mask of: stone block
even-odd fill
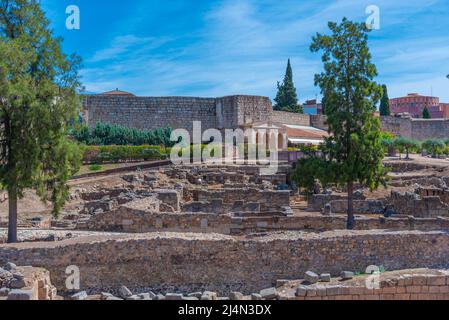
[[[333,286],[327,286],[326,289],[326,294],[329,296],[335,296],[341,294],[341,286],[335,285],[331,285]]]
[[[252,294],[251,295],[251,300],[262,300],[262,296],[260,294],[254,293]]]
[[[243,300],[244,296],[242,293],[238,292],[231,292],[229,296],[230,300]]]
[[[70,295],[70,300],[86,300],[88,296],[86,291],[83,291],[79,292],[71,296]]]
[[[315,273],[311,271],[307,271],[304,276],[304,279],[309,283],[313,284],[318,282],[319,280],[319,276]]]
[[[7,300],[33,300],[35,299],[34,295],[33,290],[27,290],[17,289],[13,289],[15,290],[11,290],[8,295]]]
[[[118,291],[119,295],[120,298],[125,299],[133,295],[131,291],[125,286],[121,286]]]
[[[354,273],[350,271],[342,271],[340,276],[341,276],[342,281],[343,280],[349,280],[353,278],[354,277]]]
[[[0,297],[7,297],[9,293],[12,290],[8,288],[1,288],[0,291]]]
[[[305,286],[299,286],[296,291],[296,296],[299,297],[305,297],[307,294],[307,289],[309,289]]]
[[[414,293],[421,293],[421,286],[407,286],[406,288],[406,292],[409,293],[413,294]]]
[[[278,294],[276,288],[273,287],[271,288],[264,289],[260,291],[260,295],[261,295],[263,299],[268,300],[276,299],[278,296]]]
[[[183,298],[183,294],[169,293],[168,292],[165,296],[165,300],[182,300]]]
[[[203,294],[200,292],[193,292],[195,293],[191,293],[186,296],[191,297],[195,297],[199,299],[200,299]]]
[[[426,285],[427,281],[427,277],[425,276],[414,276],[412,282],[413,286],[419,286]]]
[[[427,278],[427,285],[432,286],[442,286],[446,285],[446,277],[444,276],[431,276]]]
[[[320,281],[325,282],[330,282],[331,280],[331,275],[327,273],[323,274],[321,274],[320,277]]]

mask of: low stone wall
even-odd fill
[[[289,206],[290,192],[288,191],[283,191],[263,190],[252,188],[247,188],[243,189],[208,189],[194,190],[193,195],[194,201],[199,201],[210,202],[219,199],[223,201],[223,203],[233,205],[237,201],[247,203],[260,203],[260,212],[270,212],[281,211],[283,207]]]
[[[93,216],[87,221],[78,224],[76,228],[80,230],[103,231],[117,232],[138,233],[164,231],[169,232],[211,232],[225,234],[231,234],[232,219],[230,215],[220,215],[209,213],[153,213],[143,210],[137,210],[125,206],[114,211],[102,213]]]
[[[354,214],[382,214],[385,207],[384,201],[380,200],[354,200],[353,203]],[[329,208],[331,213],[335,214],[336,213],[346,213],[348,208],[348,200],[334,200],[329,202],[330,207]]]
[[[307,210],[309,211],[320,212],[324,207],[324,206],[332,201],[341,200],[347,201],[347,195],[339,194],[313,194],[310,198],[308,202],[308,206]],[[365,197],[363,195],[358,197],[355,195],[355,200],[365,200]]]
[[[233,223],[230,228],[232,234],[249,234],[254,232],[292,230],[319,232],[346,229],[347,217],[342,215],[334,216],[311,216],[306,215],[302,216],[282,217],[261,217],[233,218]],[[449,230],[449,218],[437,217],[439,218],[416,218],[411,216],[394,218],[374,217],[365,217],[357,216],[355,227],[356,230],[401,230],[418,230],[422,231],[445,230]]]
[[[158,213],[125,205],[116,210],[97,214],[86,221],[79,222],[76,228],[80,230],[104,231],[138,233],[167,231],[172,232],[200,232],[228,234],[248,234],[256,232],[292,230],[318,232],[336,230],[342,230],[346,228],[346,215],[340,215],[328,216],[312,214],[285,216],[280,215],[276,216],[252,216],[234,217],[230,214],[220,214],[207,212]],[[356,222],[355,229],[360,230],[382,229],[395,230],[419,230],[423,231],[440,230],[449,230],[449,217],[417,218],[411,216],[396,216],[388,218],[372,216],[356,216]]]
[[[378,286],[374,287],[372,281],[376,276],[361,276],[347,282],[327,284],[325,283],[319,283],[311,285],[300,285],[296,290],[294,298],[291,293],[284,295],[288,300],[449,300],[449,270],[435,270],[419,269],[417,270],[406,270],[399,272],[391,272],[384,274],[378,276]],[[291,291],[288,287],[285,291]],[[368,280],[369,286],[365,285]]]
[[[298,232],[290,232],[244,239],[214,234],[189,234],[159,233],[100,237],[100,236],[71,239],[53,243],[28,243],[0,245],[0,264],[10,261],[19,264],[29,264],[46,268],[51,272],[53,285],[64,292],[66,276],[65,271],[68,266],[75,265],[79,267],[81,279],[81,290],[115,292],[120,285],[125,285],[134,291],[159,290],[189,292],[208,290],[226,293],[233,291],[248,293],[255,292],[271,286],[278,279],[297,279],[312,267],[317,273],[327,272],[338,276],[342,270],[364,271],[368,265],[383,265],[388,271],[426,266],[430,268],[448,268],[449,234],[445,232],[425,232],[340,231],[315,234],[306,234]]]
[[[399,214],[413,214],[414,217],[428,218],[440,216],[449,216],[449,206],[440,200],[439,196],[435,196],[425,197],[421,198],[418,194],[414,193],[403,193],[395,191],[392,191],[389,201],[394,207],[395,211]]]

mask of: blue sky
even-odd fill
[[[117,88],[145,96],[162,96],[169,95],[214,97],[235,94],[250,94],[274,97],[276,92],[276,82],[282,80],[288,57],[292,60],[295,84],[301,101],[319,96],[319,88],[314,87],[313,78],[322,68],[321,55],[309,52],[311,37],[317,32],[327,32],[327,21],[340,21],[343,17],[362,22],[368,17],[365,10],[368,5],[377,5],[380,9],[381,29],[370,33],[370,48],[379,73],[377,81],[388,85],[391,97],[401,96],[411,92],[440,96],[443,102],[449,102],[449,80],[444,77],[449,71],[449,0],[310,0],[306,1],[298,0],[131,0],[42,0],[43,7],[51,21],[56,34],[64,37],[64,50],[68,53],[77,52],[83,59],[83,82],[87,91],[99,93]],[[67,30],[65,26],[66,15],[65,10],[68,5],[78,5],[81,15],[81,30]]]

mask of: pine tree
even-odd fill
[[[387,86],[385,85],[382,86],[383,92],[383,93],[380,104],[380,115],[383,116],[389,116],[391,115],[390,108],[388,92]]]
[[[17,203],[26,189],[34,189],[43,201],[53,202],[53,214],[58,214],[68,196],[68,187],[66,183],[72,174],[78,170],[81,156],[78,147],[67,138],[67,124],[76,117],[80,102],[76,92],[80,87],[78,72],[80,61],[76,56],[67,57],[61,50],[61,39],[54,37],[43,12],[37,0],[7,0],[0,3],[0,183],[8,193],[9,207],[8,242],[17,242]]]
[[[368,35],[364,24],[350,22],[345,17],[340,24],[329,22],[329,28],[333,34],[329,35],[317,34],[313,39],[311,47],[312,52],[323,51],[322,60],[324,64],[324,72],[315,76],[315,83],[320,86],[322,93],[325,97],[326,105],[327,123],[331,134],[322,147],[325,163],[320,170],[320,177],[324,185],[330,182],[346,187],[348,195],[347,228],[352,230],[355,224],[353,204],[354,183],[359,183],[369,187],[373,190],[385,183],[386,172],[382,162],[384,155],[381,141],[380,120],[373,115],[382,94],[382,88],[373,80],[377,75],[376,67],[371,61],[371,56],[368,45]]]
[[[293,80],[293,73],[290,60],[289,58],[288,61],[283,83],[281,85],[278,81],[277,87],[278,91],[275,100],[276,103],[273,110],[284,111],[299,113],[303,113],[302,105],[298,104],[297,92]]]
[[[423,119],[431,119],[431,116],[429,111],[426,105],[423,110]]]

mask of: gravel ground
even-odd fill
[[[18,237],[20,242],[50,241],[55,241],[62,240],[66,239],[100,235],[104,236],[117,235],[117,233],[97,232],[82,231],[60,230],[53,230],[31,229],[18,229]],[[0,243],[6,243],[7,237],[7,229],[3,228],[0,228]]]

